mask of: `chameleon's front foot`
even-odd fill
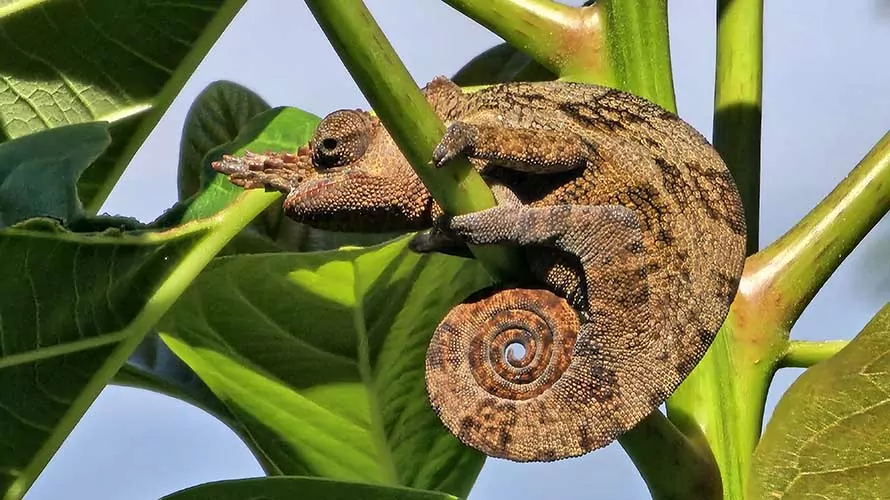
[[[228,176],[231,182],[246,189],[261,188],[288,193],[297,185],[313,174],[313,169],[309,155],[308,149],[304,147],[294,153],[272,153],[258,154],[247,151],[243,156],[224,155],[221,159],[212,163],[213,169]]]

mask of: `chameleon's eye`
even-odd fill
[[[310,143],[313,162],[317,168],[328,168],[348,165],[360,159],[367,149],[372,135],[372,122],[370,117],[366,112],[355,110],[339,110],[330,114],[323,119],[316,130]]]

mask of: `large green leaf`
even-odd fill
[[[780,400],[755,453],[749,485],[749,498],[822,498],[845,499],[885,498],[890,490],[890,434],[887,427],[890,422],[890,305],[888,303],[850,344],[833,357],[810,368],[796,381]]]
[[[276,500],[414,500],[457,500],[453,496],[439,492],[421,490],[398,487],[386,487],[366,484],[342,482],[316,478],[298,477],[269,477],[215,482],[197,486],[166,496],[161,500],[238,500],[249,499]]]
[[[80,197],[91,211],[97,209],[139,146],[211,46],[240,8],[244,0],[182,0],[174,2],[160,2],[149,0],[7,0],[0,3],[0,139],[19,137],[49,128],[91,121],[109,121],[114,142],[108,152],[86,172],[79,184]]]
[[[258,214],[279,198],[275,195],[257,190],[247,193],[221,184],[171,211],[159,230],[134,232],[109,231],[85,234],[68,232],[52,221],[37,218],[0,231],[0,326],[2,334],[0,357],[0,489],[5,500],[20,498],[97,395],[138,346],[141,340],[210,260]],[[294,111],[271,133],[255,139],[255,146],[304,143],[318,118]],[[199,391],[190,390],[191,400],[209,409],[225,409]],[[46,178],[39,168],[20,170],[38,180]],[[61,128],[23,139],[28,142],[46,134],[53,136],[65,133]],[[152,373],[137,372],[128,381],[151,379]],[[64,176],[71,194],[77,175]],[[167,388],[178,389],[173,376],[163,380]],[[108,219],[91,219],[90,226],[99,227]],[[142,363],[152,369],[170,364]],[[91,129],[86,124],[70,130]],[[73,156],[81,161],[85,155]]]
[[[50,217],[64,221],[70,221],[82,215],[82,206],[75,189],[75,183],[85,169],[104,152],[110,141],[106,125],[102,123],[90,123],[57,128],[0,144],[0,230],[33,217]]]
[[[446,431],[428,405],[424,384],[424,357],[431,332],[449,308],[490,280],[475,261],[439,255],[420,256],[407,249],[408,237],[378,247],[303,254],[238,255],[216,259],[158,325],[162,338],[206,383],[246,430],[241,435],[271,474],[323,476],[336,479],[420,488],[466,495],[482,464],[483,456],[463,446]]]
[[[205,227],[194,227],[163,236],[148,234],[139,236],[107,234],[80,235],[66,232],[49,222],[32,221],[24,226],[0,230],[0,277],[0,310],[3,338],[0,368],[0,492],[6,492],[5,498],[19,498],[40,471],[96,395],[87,395],[89,385],[104,385],[103,369],[113,362],[115,348],[137,333],[130,328],[162,280],[207,231]]]

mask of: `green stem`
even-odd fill
[[[779,362],[779,368],[795,367],[800,368],[807,368],[832,357],[847,345],[850,341],[842,340],[835,341],[789,341],[786,352]]]
[[[723,498],[719,472],[712,454],[704,441],[694,442],[682,434],[660,411],[656,410],[633,429],[618,438],[619,442],[634,463],[645,481],[654,500],[681,500],[693,498],[704,500]]]
[[[748,283],[744,276],[739,293],[724,324],[705,357],[667,403],[669,417],[686,433],[703,432],[719,464],[725,498],[735,500],[743,499],[750,461],[760,433],[764,405],[775,362],[784,348],[787,332],[765,320],[759,309],[763,303],[752,300],[743,292]],[[714,143],[736,180],[746,210],[749,254],[758,248],[760,130],[762,71],[762,0],[718,0],[714,133]]]
[[[361,0],[306,0],[307,5],[358,86],[423,182],[443,209],[452,214],[470,213],[495,206],[495,200],[488,187],[466,159],[449,162],[448,168],[438,169],[431,164],[432,152],[444,133],[444,126],[414,82],[407,70]],[[518,257],[507,249],[493,246],[481,246],[470,249],[488,271],[497,277],[509,276],[520,268]]]
[[[746,212],[746,220],[748,232],[748,255],[758,250],[759,220],[761,124],[762,94],[762,46],[763,0],[718,0],[717,47],[713,144],[723,158],[736,180]]]
[[[442,0],[447,4],[500,36],[511,45],[523,52],[554,73],[564,76],[578,66],[579,56],[595,54],[602,41],[598,36],[590,37],[599,31],[598,18],[590,15],[596,13],[597,9],[583,9],[562,5],[550,0]],[[600,61],[597,66],[602,67],[601,58],[597,57]]]
[[[858,243],[890,209],[890,132],[888,132],[841,183],[798,223],[778,240],[750,259],[746,271],[751,294],[760,294],[774,306],[776,323],[789,330],[817,292]]]
[[[672,77],[668,31],[667,4],[666,0],[603,0],[597,3],[603,10],[609,65],[615,80],[613,86],[623,89],[650,100],[671,111],[676,111],[676,107]]]

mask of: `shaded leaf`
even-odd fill
[[[33,217],[50,217],[65,221],[70,221],[80,216],[83,209],[74,186],[81,174],[108,146],[110,140],[105,123],[91,123],[57,128],[0,144],[0,230]]]
[[[481,466],[484,457],[462,445],[445,430],[429,406],[424,385],[424,363],[426,347],[433,328],[456,302],[491,281],[475,261],[437,255],[420,256],[407,249],[408,237],[368,249],[298,254],[240,255],[215,259],[159,325],[162,338],[204,381],[247,431],[241,435],[270,473],[322,476],[336,479],[422,488],[466,496]]]
[[[109,121],[115,144],[84,176],[78,194],[90,210],[97,208],[163,111],[242,4],[243,0],[184,0],[173,2],[158,2],[150,0],[82,0],[77,2],[54,0],[6,0],[0,7],[0,138],[16,138],[49,128],[92,121]]]
[[[887,431],[890,420],[890,305],[888,303],[850,344],[833,357],[810,368],[796,381],[780,400],[756,450],[749,485],[749,498],[802,498],[807,497],[841,499],[880,498],[890,491],[890,435]]]
[[[139,315],[155,288],[205,232],[203,228],[180,231],[167,237],[99,234],[79,235],[57,228],[50,232],[51,224],[34,222],[0,231],[0,277],[0,317],[2,321],[2,341],[0,355],[0,492],[7,491],[9,498],[18,498],[31,483],[93,399],[80,397],[90,384],[99,384],[96,393],[105,382],[94,379],[120,343],[127,338],[126,327]]]
[[[118,373],[114,377],[114,384],[145,389],[160,393],[184,401],[201,408],[228,423],[235,422],[229,412],[196,374],[172,352],[156,333],[152,331],[141,343]]]
[[[207,86],[192,104],[185,119],[180,146],[180,160],[178,172],[178,186],[180,200],[184,200],[194,195],[203,187],[201,183],[206,165],[203,160],[205,156],[211,149],[234,140],[242,128],[255,116],[269,109],[269,105],[255,93],[245,87],[229,81],[216,81]]]
[[[557,79],[557,76],[508,43],[503,43],[488,49],[475,57],[455,73],[451,79],[460,86],[488,85],[501,82],[518,81],[541,81]]]
[[[70,233],[53,221],[33,219],[0,232],[0,298],[0,325],[2,336],[0,356],[0,487],[8,499],[20,498],[89,405],[136,348],[143,337],[215,254],[256,215],[277,198],[259,190],[248,193],[222,185],[194,197],[181,213],[185,215],[156,231],[129,232],[116,229],[86,234]],[[143,349],[122,379],[182,397],[225,417],[225,408],[175,363],[147,357]],[[304,143],[313,126],[285,120],[287,131],[263,136],[261,140]],[[90,218],[88,227],[121,226],[120,218]],[[66,177],[70,193],[77,176]],[[67,129],[56,129],[44,133],[58,136]],[[37,140],[43,133],[23,139]],[[302,114],[310,122],[318,118]],[[29,173],[39,179],[40,171]]]
[[[313,500],[317,499],[332,500],[451,500],[456,498],[444,493],[397,487],[386,487],[366,484],[335,481],[325,479],[301,477],[272,477],[222,481],[200,485],[166,496],[161,500],[241,500],[245,499],[280,500]]]

